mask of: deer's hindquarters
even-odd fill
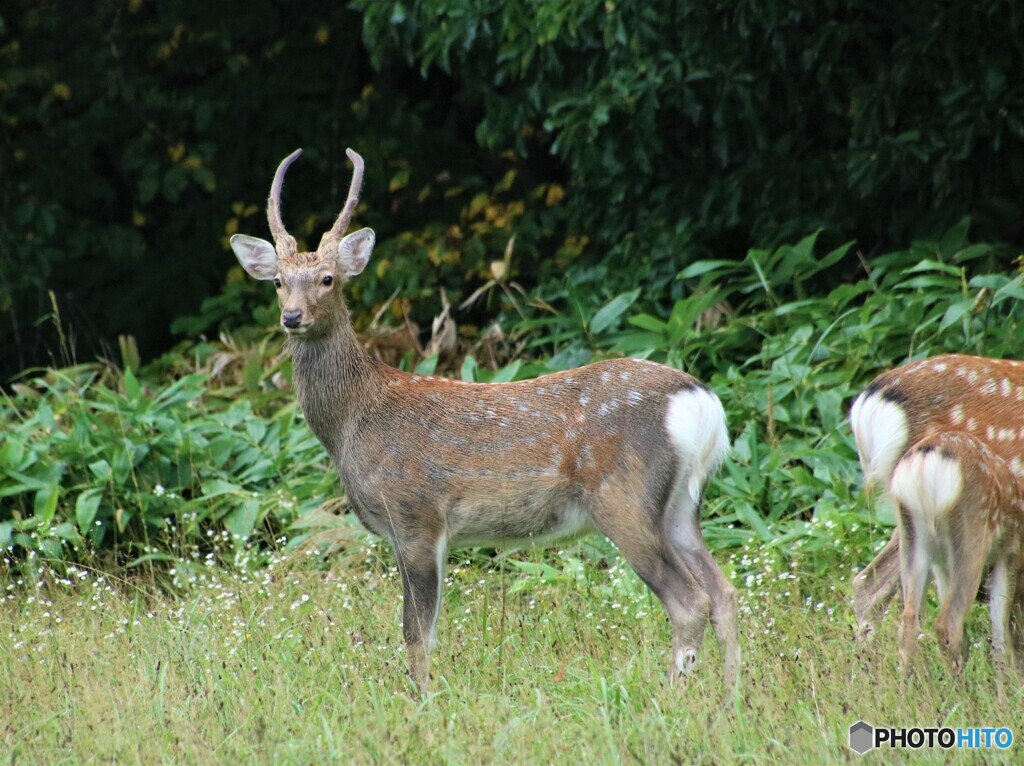
[[[894,469],[889,490],[899,509],[901,573],[904,595],[903,637],[900,651],[905,663],[913,653],[922,601],[931,574],[935,579],[941,604],[935,627],[939,644],[956,674],[961,671],[965,658],[964,621],[968,610],[974,602],[986,570],[991,569],[990,601],[993,647],[998,663],[1002,660],[1020,557],[1020,525],[1021,493],[1018,479],[1005,461],[977,439],[965,433],[944,433],[924,438],[909,449]]]

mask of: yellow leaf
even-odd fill
[[[71,98],[71,89],[65,82],[56,82],[52,87],[52,91],[55,96],[60,99],[66,101]]]
[[[389,183],[389,191],[394,192],[402,189],[408,184],[409,178],[409,169],[403,169],[393,176]]]
[[[239,219],[236,217],[232,217],[226,222],[225,229],[226,234],[229,236],[233,235],[238,232],[239,224]]]
[[[516,170],[509,170],[498,184],[496,188],[497,191],[507,191],[512,185],[516,177]]]
[[[181,141],[167,148],[168,157],[174,162],[179,162],[185,153],[185,146]]]
[[[133,210],[132,217],[132,221],[133,225],[137,227],[141,227],[145,225],[146,221],[146,216],[137,210]]]
[[[546,206],[553,206],[558,204],[565,198],[565,190],[560,184],[551,184],[548,188],[545,200]]]
[[[317,44],[324,45],[330,40],[330,28],[325,24],[321,24],[317,29],[314,37]]]
[[[488,196],[484,193],[479,193],[471,201],[466,216],[469,219],[476,218],[482,210],[486,208],[488,204]]]

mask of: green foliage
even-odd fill
[[[188,337],[269,321],[270,292],[241,276],[225,243],[236,230],[264,236],[263,201],[276,162],[299,145],[307,150],[284,187],[284,216],[302,245],[313,245],[337,212],[350,171],[343,148],[356,147],[368,161],[366,183],[356,224],[375,227],[380,244],[373,268],[353,285],[352,306],[360,327],[379,312],[426,327],[440,309],[442,287],[455,305],[474,297],[458,321],[471,332],[503,312],[527,311],[518,288],[550,304],[592,314],[613,297],[641,288],[639,308],[660,315],[686,296],[677,272],[697,260],[741,258],[752,244],[773,248],[821,227],[833,245],[856,237],[869,255],[942,230],[969,213],[984,240],[1020,242],[1020,193],[1024,177],[1024,94],[1016,74],[1024,54],[1019,7],[1002,0],[966,6],[771,3],[578,3],[469,0],[282,4],[258,0],[244,8],[192,0],[93,2],[69,24],[63,3],[12,0],[0,17],[0,175],[12,181],[0,187],[0,333],[8,342],[0,362],[1,380],[29,366],[113,355],[118,335],[135,335],[144,361],[169,347],[174,333]],[[858,273],[852,249],[822,275],[822,294]]]
[[[730,2],[565,3],[560,0],[493,2],[486,0],[355,0],[364,15],[366,46],[380,68],[402,59],[419,68],[427,83],[445,74],[459,82],[461,98],[478,105],[477,141],[493,151],[513,147],[520,156],[553,155],[567,174],[569,227],[590,237],[594,283],[614,279],[613,294],[641,285],[671,301],[671,279],[680,267],[713,251],[730,259],[754,243],[776,245],[822,226],[840,241],[855,237],[875,252],[922,235],[935,237],[954,220],[971,213],[983,238],[1020,240],[1020,190],[1024,177],[1024,91],[1015,75],[1024,56],[1021,7],[1002,0],[967,7],[920,2],[884,8],[869,2],[824,3]],[[857,263],[843,263],[849,275]]]
[[[336,491],[336,479],[315,436],[305,427],[294,403],[260,417],[253,403],[260,397],[239,398],[240,387],[210,387],[208,377],[195,373],[153,388],[141,382],[129,368],[115,384],[102,380],[99,368],[85,366],[52,371],[5,402],[0,443],[0,546],[53,559],[79,559],[93,552],[112,550],[129,566],[190,551],[205,551],[224,530],[237,548],[248,541],[270,540],[301,513],[311,510]]]
[[[854,396],[876,373],[914,357],[954,350],[998,357],[1015,355],[1024,326],[1024,275],[997,269],[1006,259],[1002,248],[968,243],[965,220],[934,241],[866,260],[864,278],[815,295],[821,274],[853,250],[849,243],[818,255],[817,234],[771,250],[751,250],[743,261],[697,261],[677,274],[684,295],[665,316],[636,311],[637,290],[617,295],[600,308],[519,320],[512,332],[530,352],[495,370],[466,355],[454,370],[462,380],[500,383],[578,366],[597,357],[630,355],[658,360],[689,371],[708,382],[725,402],[734,452],[708,491],[705,532],[715,549],[755,544],[776,547],[814,567],[827,565],[817,554],[834,546],[834,529],[843,529],[851,544],[867,550],[877,533],[875,516],[860,496],[856,455],[844,419]],[[296,540],[317,531],[311,512],[340,491],[325,454],[305,425],[287,388],[288,365],[277,358],[279,340],[258,336],[249,343],[201,344],[152,365],[141,378],[130,370],[114,377],[95,366],[48,372],[5,401],[0,427],[0,545],[53,558],[78,558],[90,550],[112,549],[127,562],[163,557],[171,548],[203,548],[205,535],[226,533],[237,540],[270,538],[297,521]],[[414,365],[418,373],[431,374],[439,363],[436,353]],[[591,556],[613,556],[607,544],[589,548]]]

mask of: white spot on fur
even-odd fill
[[[629,372],[624,372],[620,373],[619,378],[621,381],[625,381],[629,380],[631,376]]]
[[[606,371],[602,371],[600,375],[600,379],[601,383],[608,383],[610,380],[610,374]]]
[[[974,370],[968,370],[967,376],[968,382],[972,384],[976,384],[979,378],[978,372]]]
[[[966,423],[966,427],[968,431],[973,431],[977,430],[977,421],[973,417],[967,419]]]
[[[1024,472],[1021,461],[1019,457],[1013,457],[1009,462],[1009,466],[1013,473],[1017,475],[1022,475]]]
[[[865,477],[869,481],[887,481],[897,461],[907,446],[909,432],[906,415],[902,407],[875,394],[861,394],[855,401],[850,414],[850,421]]]
[[[665,418],[665,427],[680,460],[680,471],[689,477],[687,489],[692,499],[698,501],[705,482],[724,460],[729,448],[725,415],[720,400],[711,392],[702,388],[694,388],[677,392],[669,396],[669,402]]]
[[[982,387],[982,393],[988,395],[994,394],[997,390],[997,386],[996,382],[992,379],[988,379]]]
[[[947,364],[942,362],[937,362],[933,364],[932,369],[936,372],[940,373],[945,372],[947,368]]]
[[[953,406],[950,412],[950,420],[955,425],[959,425],[963,422],[964,416],[964,407],[960,404]]]
[[[924,451],[914,449],[901,459],[894,469],[890,485],[890,491],[893,498],[914,517],[916,527],[923,523],[935,536],[937,520],[946,514],[959,499],[964,484],[959,463],[936,450]]]
[[[579,403],[581,406],[585,406],[589,403],[590,399],[589,395],[587,393],[583,393],[579,398]]]
[[[640,391],[633,390],[628,393],[627,398],[628,402],[630,406],[635,406],[639,404],[643,399],[643,395]]]
[[[1000,384],[1001,392],[1004,397],[1009,397],[1013,390],[1013,385],[1011,381],[1007,378],[1003,378]]]
[[[985,436],[987,440],[991,441],[996,439],[996,429],[990,425],[985,427]]]

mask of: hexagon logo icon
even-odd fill
[[[849,747],[857,753],[862,755],[873,748],[873,727],[861,719],[849,727]]]

